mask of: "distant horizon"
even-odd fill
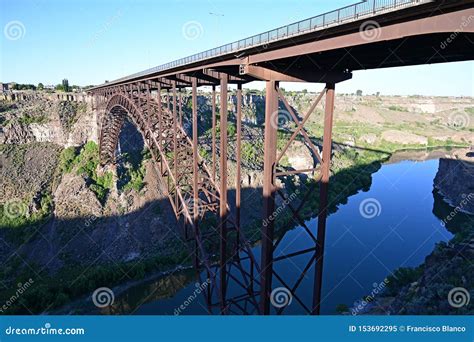
[[[375,93],[368,93],[361,89],[357,89],[362,91],[362,95],[356,95],[356,92],[337,92],[336,90],[335,96],[375,96],[382,97],[380,96],[391,97],[411,97],[434,98],[474,98],[474,95],[434,95],[412,94],[387,94],[381,93],[378,95]],[[319,93],[323,88],[323,84],[317,84],[313,83],[312,85],[316,85],[322,88],[319,90],[311,90],[305,89],[297,90],[289,89],[284,86],[289,84],[281,81],[281,89],[287,92],[294,92],[301,93],[306,90],[308,93],[315,94]],[[16,81],[6,82],[0,81],[0,84],[8,84],[12,83],[33,85],[37,87],[39,83],[43,83],[44,86],[53,86],[60,85],[60,83],[54,84],[47,84],[43,82],[40,82],[36,84],[28,82],[27,83],[15,82]],[[263,92],[265,89],[251,88],[247,87],[243,85],[242,89],[244,93],[254,91]],[[205,93],[211,93],[211,86],[202,86],[198,88],[198,93],[204,92]],[[84,86],[75,84],[73,84],[69,87],[77,86],[81,88],[88,87],[94,87],[99,85],[88,85]],[[229,92],[232,92],[236,90],[236,87],[230,83],[229,88]],[[25,90],[15,90],[18,91],[43,91],[39,90],[23,89]],[[52,92],[64,92],[55,90]],[[46,92],[51,89],[45,89]],[[81,92],[88,92],[86,90]],[[191,92],[188,89],[187,92]],[[72,91],[68,92],[72,94]]]

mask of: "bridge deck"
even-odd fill
[[[223,71],[239,75],[238,65],[244,62],[271,62],[275,65],[287,65],[285,61],[280,59],[285,54],[280,54],[283,50],[302,46],[308,43],[321,42],[337,37],[344,37],[349,38],[351,34],[359,32],[365,24],[368,29],[408,22],[413,20],[434,16],[463,8],[472,9],[474,1],[389,0],[370,0],[361,2],[272,30],[149,69],[103,84],[93,89],[107,87],[191,70],[195,67],[204,68],[219,68]],[[319,65],[321,69],[327,68],[334,69],[334,58],[345,58],[344,63],[339,62],[335,69],[357,70],[411,64],[418,64],[442,62],[449,60],[463,60],[467,59],[457,50],[465,48],[461,38],[450,47],[450,51],[454,51],[453,55],[445,57],[435,56],[428,61],[425,54],[434,52],[431,46],[438,46],[446,37],[441,35],[430,41],[435,36],[423,37],[426,41],[421,44],[414,39],[410,40],[411,45],[399,51],[402,55],[405,50],[411,50],[416,47],[430,45],[430,51],[420,51],[421,58],[417,59],[399,61],[387,60],[387,49],[394,50],[400,43],[393,37],[389,38],[393,44],[381,44],[374,46],[378,41],[378,34],[375,30],[364,38],[366,42],[354,41],[347,41],[347,46],[359,46],[361,51],[355,51],[352,58],[347,58],[347,51],[338,51],[338,45],[326,46],[324,55],[311,56],[312,52],[302,49],[298,56],[307,55],[311,58],[318,57],[317,63],[311,62],[313,69],[315,64]],[[370,42],[370,53],[376,57],[372,63],[365,63],[368,53],[366,44]],[[329,59],[331,63],[326,63],[324,59]],[[262,56],[251,61],[252,57]],[[412,27],[413,33],[416,33],[416,28]],[[377,47],[383,51],[377,53]],[[289,58],[296,56],[293,52]],[[299,69],[305,68],[303,63]],[[318,63],[321,58],[323,64]],[[399,27],[394,29],[399,32]]]

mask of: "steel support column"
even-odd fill
[[[213,181],[215,181],[216,173],[216,95],[215,86],[212,86],[212,177]]]
[[[325,113],[324,122],[323,145],[321,170],[322,176],[320,184],[320,200],[318,218],[318,226],[316,250],[315,254],[316,258],[313,305],[312,310],[312,314],[319,315],[320,311],[321,297],[321,289],[323,270],[325,233],[326,229],[326,224],[328,205],[328,193],[330,173],[330,168],[332,149],[332,140],[333,118],[334,106],[335,84],[327,84],[326,87]]]
[[[158,116],[158,146],[161,150],[162,144],[162,119],[163,121],[162,114],[162,107],[161,88],[161,84],[159,83],[157,84],[157,88]],[[160,172],[162,175],[163,171],[163,162],[160,157]]]
[[[227,106],[228,82],[227,75],[221,73],[220,84],[220,163],[219,168],[220,178],[220,199],[219,208],[220,218],[219,222],[220,230],[220,287],[221,311],[225,310],[224,306],[226,295],[226,282],[227,274],[226,270],[227,256],[227,187],[227,117],[228,113]]]
[[[177,148],[177,133],[178,135],[177,127],[178,123],[177,122],[178,118],[177,117],[177,100],[176,81],[172,81],[172,88],[173,96],[172,100],[173,126],[173,153],[174,175],[176,181],[178,178],[178,167],[177,163],[178,157],[177,158],[178,153]],[[178,203],[179,201],[177,193],[177,190],[175,189],[175,207],[178,207]],[[175,184],[175,188],[179,186],[178,185],[178,184]]]
[[[146,84],[146,89],[147,107],[146,120],[147,124],[147,128],[150,128],[151,126],[151,122],[150,117],[151,119],[151,95],[150,82],[149,80]],[[148,139],[152,140],[151,139],[151,136],[153,133],[147,129],[145,135],[145,140]]]
[[[273,115],[278,115],[278,92],[277,90],[278,82],[274,81],[266,81],[266,88],[265,119],[264,146],[264,169],[263,192],[263,211],[262,234],[261,270],[260,279],[261,284],[260,311],[261,314],[269,314],[270,310],[270,296],[272,283],[273,263],[273,249],[274,221],[270,219],[274,212],[275,208],[275,198],[274,171],[276,158],[277,134],[278,127],[274,124],[279,120],[273,120]]]
[[[241,147],[242,125],[242,85],[238,83],[237,90],[237,99],[236,122],[236,127],[237,133],[236,140],[236,217],[237,235],[239,235],[241,226],[240,227],[241,205]],[[239,236],[236,237],[237,245],[239,242]]]
[[[192,128],[193,172],[193,209],[192,213],[193,217],[193,229],[195,236],[195,256],[194,260],[195,268],[198,269],[199,267],[199,259],[198,244],[197,240],[199,236],[198,218],[199,212],[199,194],[198,190],[199,185],[198,170],[198,128],[197,105],[197,79],[192,77]]]
[[[183,114],[182,107],[182,92],[180,88],[179,91],[179,102],[178,100],[179,106],[179,125],[182,126],[182,118]]]

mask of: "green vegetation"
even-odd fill
[[[38,115],[34,115],[26,114],[20,118],[19,118],[18,122],[25,125],[34,124],[43,124],[48,122],[49,120],[46,114]]]
[[[122,170],[118,170],[118,175],[119,179],[118,184],[119,190],[126,191],[133,189],[138,192],[142,190],[145,185],[144,179],[146,170],[145,169],[145,161],[151,158],[151,154],[148,149],[144,149],[141,153],[123,153],[121,157],[121,163],[123,166]],[[169,158],[173,158],[172,154]]]
[[[29,201],[25,200],[12,200],[0,205],[0,228],[19,228],[27,226],[34,226],[48,218],[51,212],[52,204],[52,199],[51,194],[47,193],[42,196],[39,203],[39,209],[29,215],[28,206]],[[21,236],[15,240],[23,240]]]
[[[474,107],[466,107],[465,110],[466,113],[474,115]]]
[[[211,155],[207,149],[201,146],[197,147],[199,148],[199,155],[204,159],[209,160],[211,156]]]
[[[386,295],[396,295],[403,287],[412,283],[418,280],[423,273],[422,267],[416,267],[414,268],[409,267],[405,268],[400,268],[396,270],[393,274],[387,277],[388,283],[385,292]]]
[[[229,139],[235,137],[237,129],[236,130],[236,125],[232,122],[228,122],[227,129],[227,134]],[[220,124],[221,123],[217,122],[216,129],[216,136],[219,136],[220,134]],[[205,133],[207,137],[212,135],[212,127]]]
[[[36,86],[35,86],[32,84],[21,84],[15,83],[12,88],[14,90],[36,90]]]
[[[404,112],[408,112],[408,109],[407,108],[395,105],[391,105],[387,108],[392,111]]]
[[[9,314],[24,313],[25,306],[35,314],[40,314],[46,307],[50,310],[66,304],[72,299],[89,294],[97,288],[106,285],[110,287],[126,280],[133,279],[143,279],[146,275],[159,270],[165,270],[179,264],[189,264],[187,250],[180,240],[170,240],[165,248],[173,248],[176,252],[172,255],[166,255],[160,254],[138,262],[122,262],[104,266],[93,266],[85,268],[79,265],[70,265],[52,276],[45,271],[41,273],[41,278],[34,278],[34,285],[27,289],[14,305],[7,310]],[[4,275],[15,274],[14,270],[23,262],[17,257],[0,270],[0,278],[5,279]],[[16,292],[16,286],[2,292],[0,294],[0,302],[5,302]],[[27,271],[17,276],[13,284],[26,283],[31,277],[31,272]],[[64,260],[68,255],[61,255]]]
[[[341,314],[343,314],[349,312],[349,307],[345,304],[338,304],[335,309],[336,313]]]
[[[106,172],[102,175],[97,174],[97,170],[99,163],[99,147],[95,142],[89,141],[82,148],[78,155],[75,147],[70,147],[66,149],[61,153],[59,163],[59,169],[64,173],[72,172],[75,168],[77,174],[87,177],[89,183],[89,187],[95,194],[98,199],[104,204],[107,195],[113,184],[113,174],[110,172]]]
[[[262,155],[263,147],[263,142],[259,141],[250,142],[246,141],[244,141],[241,146],[242,148],[241,154],[242,158],[243,161],[247,163],[259,163],[263,161],[263,153]]]

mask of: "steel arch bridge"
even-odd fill
[[[141,133],[152,155],[159,173],[162,188],[166,191],[177,218],[184,222],[186,234],[194,241],[194,259],[196,268],[204,267],[212,284],[207,294],[209,309],[217,305],[222,313],[243,312],[248,304],[254,313],[270,314],[270,298],[273,277],[286,285],[295,299],[309,313],[318,315],[320,308],[324,245],[328,201],[335,88],[336,84],[352,77],[352,71],[388,67],[474,60],[474,18],[473,1],[369,0],[274,30],[97,86],[89,91],[94,97],[95,106],[101,113],[100,156],[102,165],[113,162],[119,134],[125,118],[129,117]],[[262,252],[258,262],[253,254],[240,223],[241,181],[242,85],[252,81],[262,81],[266,83],[263,182],[263,206],[261,234]],[[274,239],[275,220],[271,219],[276,211],[275,198],[280,195],[285,201],[288,195],[278,184],[277,179],[301,173],[312,173],[319,182],[319,205],[317,235],[313,234],[299,214],[304,201],[315,194],[312,187],[302,197],[302,203],[289,206],[294,218],[306,231],[314,247],[276,258],[274,252],[281,239]],[[212,87],[212,161],[209,167],[199,153],[197,89],[202,86]],[[235,210],[231,210],[228,201],[228,133],[228,84],[237,85],[236,126],[237,130],[236,149]],[[308,111],[301,118],[296,115],[279,86],[279,82],[308,82],[324,84],[324,89],[316,96]],[[302,170],[288,170],[281,166],[282,158],[296,138],[302,139],[310,149],[318,164],[313,168]],[[294,284],[286,284],[275,270],[274,264],[280,260],[308,253],[313,256]],[[316,146],[305,129],[307,120],[320,103],[324,103],[324,130],[321,146]],[[295,129],[281,150],[277,150],[278,114],[282,108],[295,124]],[[311,264],[315,267],[313,303],[309,306],[298,298],[297,291]],[[192,134],[188,136],[183,126],[183,88],[191,88]],[[242,296],[227,298],[227,282],[234,280],[243,290]],[[217,224],[210,231],[202,232],[200,223],[208,215],[218,216]],[[209,232],[219,241],[219,252],[208,250],[206,242]],[[217,118],[216,88],[219,92],[219,124]],[[372,25],[368,31],[361,30],[368,22]],[[238,269],[239,278],[231,269]],[[217,296],[218,304],[212,302]]]

